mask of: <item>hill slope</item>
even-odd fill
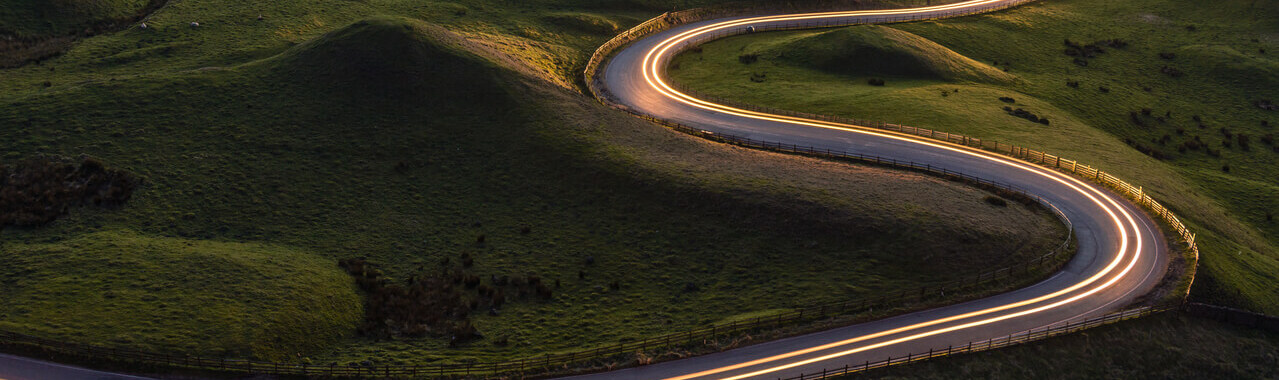
[[[916,35],[886,26],[869,25],[837,29],[787,40],[783,43],[770,45],[760,51],[762,55],[775,57],[794,65],[808,66],[835,73],[851,75],[882,75],[993,83],[1004,83],[1013,81],[1015,77],[988,65],[970,59],[934,42]]]
[[[514,297],[493,316],[477,310],[473,321],[486,338],[455,348],[436,337],[391,339],[353,338],[302,353],[316,360],[376,363],[508,358],[650,336],[742,314],[849,297],[954,278],[972,270],[1016,262],[1043,253],[1065,234],[1052,216],[1017,206],[995,207],[984,201],[988,193],[928,177],[737,149],[696,140],[608,110],[585,97],[528,76],[489,49],[417,19],[376,17],[350,23],[271,57],[229,67],[182,70],[159,68],[150,74],[55,85],[41,91],[0,94],[0,122],[22,127],[0,131],[7,145],[6,159],[42,153],[74,156],[85,152],[149,179],[121,211],[81,210],[43,230],[4,230],[3,246],[55,250],[91,233],[108,245],[116,239],[180,240],[264,244],[337,265],[338,258],[365,257],[393,279],[446,270],[466,271],[489,287],[497,277],[535,275],[555,287],[549,301]],[[197,345],[180,324],[156,324],[132,339],[203,354],[235,349],[229,344]],[[43,283],[17,283],[3,291],[21,296],[0,305],[0,316],[33,302]],[[78,330],[1,316],[0,320],[65,339],[80,339]],[[169,261],[141,256],[139,267],[159,273],[176,268]],[[71,261],[56,261],[38,268],[49,273],[80,273]],[[156,286],[130,295],[161,298],[172,291]],[[194,300],[224,291],[215,287],[186,290]],[[268,312],[241,323],[268,326]],[[233,330],[229,320],[206,325],[209,330]],[[263,285],[262,289],[283,297],[287,290]],[[68,290],[68,300],[96,296]],[[170,60],[153,56],[148,62],[161,66]],[[20,273],[37,267],[31,262],[14,269]],[[87,257],[107,254],[86,248]],[[21,77],[25,68],[3,73]],[[350,279],[329,286],[350,287]]]
[[[1090,163],[1146,189],[1189,224],[1202,251],[1201,267],[1193,294],[1196,300],[1279,314],[1279,223],[1274,219],[1279,210],[1279,147],[1274,143],[1279,117],[1272,105],[1279,96],[1274,53],[1279,50],[1275,2],[1234,0],[1216,2],[1065,0],[1029,4],[1001,12],[954,19],[901,24],[893,26],[1014,74],[1020,79],[1011,83],[977,83],[915,76],[889,80],[886,87],[875,87],[805,63],[799,53],[746,65],[737,60],[739,50],[753,46],[781,46],[822,32],[765,33],[731,38],[704,45],[702,53],[682,54],[671,73],[677,81],[708,94],[779,108],[900,123],[1018,144]],[[821,62],[833,55],[815,48],[803,51]],[[1051,120],[1050,127],[1029,120],[1015,109]],[[894,62],[910,62],[913,58],[893,57]]]

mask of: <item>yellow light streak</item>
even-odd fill
[[[1074,302],[1108,288],[1128,274],[1138,261],[1137,253],[1142,251],[1143,243],[1139,228],[1131,214],[1106,194],[1076,178],[1011,159],[997,156],[965,146],[944,142],[925,141],[903,133],[868,130],[860,126],[769,114],[736,108],[706,101],[689,96],[667,85],[660,75],[662,58],[676,46],[693,38],[723,29],[763,22],[776,22],[860,16],[880,16],[962,9],[997,3],[1002,0],[977,0],[943,6],[881,11],[827,12],[794,15],[757,17],[723,22],[695,28],[664,40],[645,54],[642,70],[646,81],[651,87],[670,99],[701,109],[748,118],[870,135],[942,149],[998,163],[1034,174],[1062,184],[1087,198],[1107,214],[1120,235],[1120,245],[1117,256],[1101,271],[1085,280],[1064,289],[1036,298],[889,330],[841,341],[668,379],[679,380],[710,375],[757,365],[949,322],[1034,304],[1064,295],[1095,283],[1114,271],[1127,257],[1130,226],[1136,237],[1133,258],[1116,276],[1096,287],[1067,299],[1033,309],[945,328],[928,331],[880,343],[858,347],[812,359],[765,369],[729,378],[736,379],[758,375],[952,331],[983,325],[1048,310]]]

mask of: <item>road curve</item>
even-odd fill
[[[1015,159],[962,146],[849,125],[753,112],[700,100],[673,89],[663,75],[670,58],[692,42],[705,41],[726,33],[738,34],[796,22],[858,21],[872,24],[886,15],[937,16],[1022,2],[1017,0],[974,0],[949,5],[895,10],[835,12],[711,20],[681,26],[643,38],[615,54],[602,71],[602,81],[610,100],[639,113],[722,134],[918,162],[1012,185],[1055,204],[1074,225],[1079,251],[1059,274],[1029,287],[984,299],[697,357],[610,372],[573,377],[577,379],[722,379],[781,378],[867,362],[961,345],[1104,314],[1118,310],[1155,287],[1167,271],[1167,244],[1156,222],[1129,200],[1082,179]]]

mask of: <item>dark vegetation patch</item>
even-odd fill
[[[867,81],[868,84],[872,86],[877,86],[881,87],[886,85],[886,81],[884,79],[880,78],[869,78]]]
[[[1069,39],[1065,39],[1063,43],[1065,45],[1064,54],[1073,58],[1073,62],[1081,66],[1088,66],[1088,59],[1096,58],[1100,55],[1106,53],[1106,48],[1122,49],[1129,45],[1126,41],[1119,39],[1111,39],[1098,41],[1093,43],[1085,44],[1077,43]]]
[[[1032,122],[1046,125],[1050,125],[1049,119],[1037,115],[1029,111],[1019,108],[1014,109],[1011,107],[1006,106],[1002,109],[1009,115],[1025,119]]]
[[[985,202],[991,205],[999,207],[1007,207],[1008,204],[1007,201],[999,197],[993,196],[986,196],[984,199]]]
[[[487,280],[471,271],[473,260],[469,253],[464,253],[456,266],[447,257],[435,271],[429,271],[419,268],[419,273],[400,281],[388,278],[365,259],[357,258],[340,260],[338,264],[352,276],[365,295],[365,321],[359,329],[360,335],[377,338],[434,336],[449,339],[449,346],[455,346],[483,337],[470,321],[472,312],[487,310],[491,315],[497,315],[501,307],[509,301],[537,299],[546,300],[553,297],[553,290],[536,275],[490,275]]]
[[[1130,138],[1125,138],[1125,143],[1142,153],[1156,159],[1163,160],[1172,158],[1158,148],[1146,144],[1139,141],[1136,141]]]
[[[69,159],[49,156],[42,156],[21,161],[12,165],[0,164],[0,228],[11,226],[39,226],[49,223],[70,212],[72,208],[82,206],[109,207],[119,207],[129,200],[140,181],[132,174],[122,170],[109,168],[99,160],[89,157],[82,158],[78,164]]]

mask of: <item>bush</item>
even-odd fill
[[[1048,119],[1040,117],[1030,112],[1020,108],[1016,109],[1011,108],[1006,106],[1002,109],[1010,115],[1028,120],[1037,123],[1045,125],[1049,125],[1050,123]]]
[[[84,206],[119,207],[128,201],[141,182],[130,173],[121,170],[111,169],[97,159],[86,157],[77,165],[64,158],[56,157],[39,157],[19,162],[11,166],[0,164],[0,229],[9,226],[40,226],[51,222],[68,213],[71,208]]]
[[[886,84],[885,80],[880,78],[869,78],[867,82],[869,85],[874,86],[885,86]]]
[[[365,321],[357,330],[361,335],[375,337],[408,336],[426,336],[447,337],[451,345],[455,346],[481,337],[470,321],[471,312],[486,306],[490,314],[496,314],[498,308],[513,300],[508,294],[516,293],[521,297],[534,293],[542,299],[551,299],[553,294],[550,288],[543,284],[539,276],[531,274],[526,277],[515,277],[490,275],[492,285],[482,284],[480,276],[458,268],[446,268],[441,272],[412,275],[400,284],[386,277],[363,258],[341,259],[338,264],[352,276],[361,290],[365,292]]]
[[[1077,81],[1067,81],[1067,86],[1073,88],[1078,88],[1080,87],[1080,83]]]
[[[1005,103],[1011,103],[1009,104],[1016,103],[1015,99],[1010,97],[1000,97],[999,100]]]
[[[1160,72],[1171,77],[1178,78],[1184,76],[1184,74],[1181,70],[1174,67],[1168,66],[1163,66],[1160,70]]]
[[[1159,53],[1159,57],[1166,60],[1172,60],[1176,58],[1176,54],[1175,53],[1167,52],[1162,52],[1164,53]]]
[[[986,196],[984,199],[985,202],[991,205],[999,207],[1007,207],[1008,204],[1006,200],[995,196]]]
[[[1140,152],[1158,160],[1162,160],[1171,158],[1162,151],[1158,149],[1130,139],[1125,139],[1124,142]]]
[[[738,58],[740,63],[747,64],[751,64],[757,62],[759,58],[758,54],[753,53],[749,54],[738,55],[740,56]]]

